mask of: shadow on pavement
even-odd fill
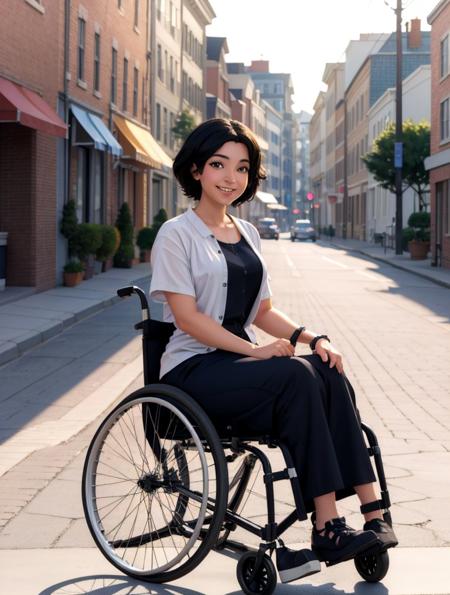
[[[141,315],[139,301],[134,297],[115,304],[79,321],[48,341],[37,346],[20,357],[0,367],[0,445],[30,423],[38,423],[46,420],[45,411],[49,408],[62,406],[59,416],[85,398],[98,386],[132,359],[141,353],[140,341],[132,350],[128,346],[139,334],[134,328],[134,324],[140,321]],[[135,282],[146,291],[148,290],[148,277]],[[153,316],[157,317],[158,312],[153,312]]]
[[[165,585],[153,584],[138,581],[128,577],[119,577],[112,575],[92,575],[88,576],[77,577],[56,583],[40,591],[38,595],[68,595],[84,593],[88,593],[91,595],[184,595],[207,595],[206,592],[196,590],[184,587],[175,586],[171,584],[166,586]]]

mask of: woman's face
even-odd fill
[[[223,206],[228,206],[243,194],[248,184],[249,160],[248,148],[242,143],[230,141],[221,146],[205,163],[202,174],[198,171],[193,171],[193,177],[200,182],[202,189],[201,199],[210,202]]]

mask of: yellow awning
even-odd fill
[[[119,132],[121,144],[124,150],[124,157],[129,158],[153,168],[159,169],[163,166],[172,167],[172,160],[158,144],[148,130],[120,116],[114,115],[114,122]]]

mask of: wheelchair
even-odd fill
[[[87,451],[82,478],[82,498],[85,517],[93,539],[104,556],[120,571],[140,580],[156,583],[172,582],[195,569],[211,550],[230,550],[242,553],[237,565],[237,578],[244,593],[270,595],[277,585],[277,574],[271,557],[278,544],[283,545],[281,535],[298,520],[307,519],[307,513],[291,456],[285,445],[273,436],[235,436],[230,426],[216,427],[193,398],[177,388],[159,382],[160,358],[175,327],[171,324],[151,319],[146,295],[139,287],[129,286],[116,291],[121,298],[136,294],[140,299],[142,318],[134,327],[142,332],[144,386],[123,399],[106,417],[97,430]],[[262,526],[242,516],[241,509],[249,493],[252,474],[257,463],[262,467],[268,521]],[[383,580],[389,568],[388,552],[376,550],[355,557],[354,564],[361,577],[369,583]],[[390,503],[380,451],[375,434],[368,426],[360,424],[368,442],[369,455],[374,458],[381,494],[378,505],[384,511],[384,519],[391,524]],[[296,508],[280,522],[275,521],[274,481],[289,480]],[[262,541],[257,549],[231,539],[230,534],[239,527],[255,535]],[[261,447],[280,448],[287,467],[280,471],[273,471],[269,458]],[[229,474],[231,462],[235,470]]]

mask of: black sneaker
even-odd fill
[[[398,545],[398,541],[394,532],[390,524],[382,519],[376,518],[366,522],[363,527],[364,531],[372,531],[376,534],[381,550],[384,551],[389,548],[394,547]]]
[[[344,517],[339,517],[325,523],[325,527],[322,531],[318,531],[314,525],[312,532],[312,550],[320,561],[332,563],[342,562],[353,558],[357,555],[378,544],[378,539],[376,535],[373,531],[357,531],[346,525]]]
[[[321,571],[321,565],[312,551],[308,549],[304,549],[296,551],[283,546],[276,549],[276,563],[281,582],[287,583]]]

